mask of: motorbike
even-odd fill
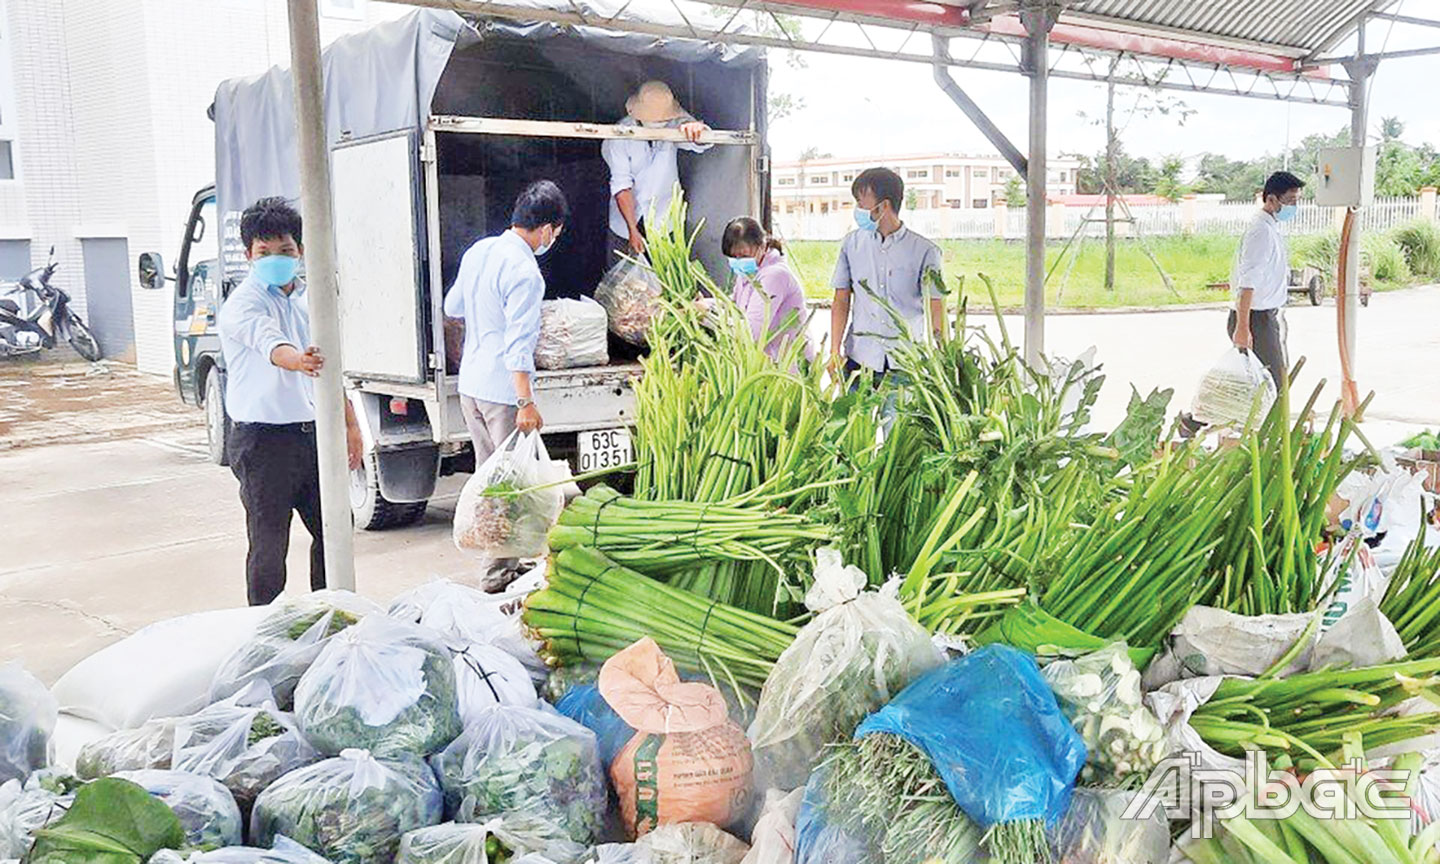
[[[83,359],[93,362],[101,360],[101,350],[92,332],[70,305],[70,295],[60,287],[50,284],[58,265],[51,246],[47,266],[30,271],[17,282],[0,286],[0,356],[18,356],[56,347],[59,339],[65,339]]]

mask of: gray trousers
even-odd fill
[[[478,400],[462,394],[460,400],[464,420],[472,441],[477,471],[516,428],[517,406]],[[481,560],[480,587],[484,590],[502,590],[506,582],[504,574],[514,569],[518,562],[512,558]]]
[[[1288,374],[1289,367],[1286,345],[1286,327],[1282,309],[1250,310],[1250,328],[1254,353],[1270,372],[1278,391]],[[1237,325],[1237,312],[1232,309],[1229,313],[1226,332],[1233,338]]]

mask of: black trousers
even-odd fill
[[[1253,348],[1257,357],[1269,370],[1278,391],[1289,370],[1285,328],[1280,309],[1267,310],[1252,310],[1249,314]],[[1232,309],[1229,313],[1226,332],[1233,337],[1237,324],[1237,312]]]
[[[325,588],[324,557],[316,443],[313,422],[279,425],[235,422],[228,445],[232,470],[240,483],[240,496],[246,512],[248,547],[246,569],[248,600],[251,605],[267,605],[286,588],[286,567],[292,512],[297,512],[312,538],[310,554],[310,582],[313,591]]]

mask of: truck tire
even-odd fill
[[[203,408],[205,415],[209,461],[217,465],[224,466],[229,465],[228,452],[228,439],[232,427],[232,423],[225,408],[219,368],[213,366],[205,376]]]
[[[382,530],[410,525],[418,521],[425,513],[429,502],[398,503],[387,500],[379,490],[376,454],[372,451],[366,455],[361,468],[351,472],[350,489],[350,498],[356,526],[363,530]]]

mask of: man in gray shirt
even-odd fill
[[[906,227],[898,216],[904,196],[904,182],[893,170],[872,167],[859,174],[852,183],[857,228],[843,239],[832,283],[834,294],[831,317],[831,347],[834,372],[838,373],[842,358],[847,375],[865,368],[879,377],[892,370],[888,352],[897,344],[900,331],[891,309],[906,323],[911,338],[924,339],[927,324],[938,340],[943,335],[943,299],[931,283],[943,266],[937,245]]]

